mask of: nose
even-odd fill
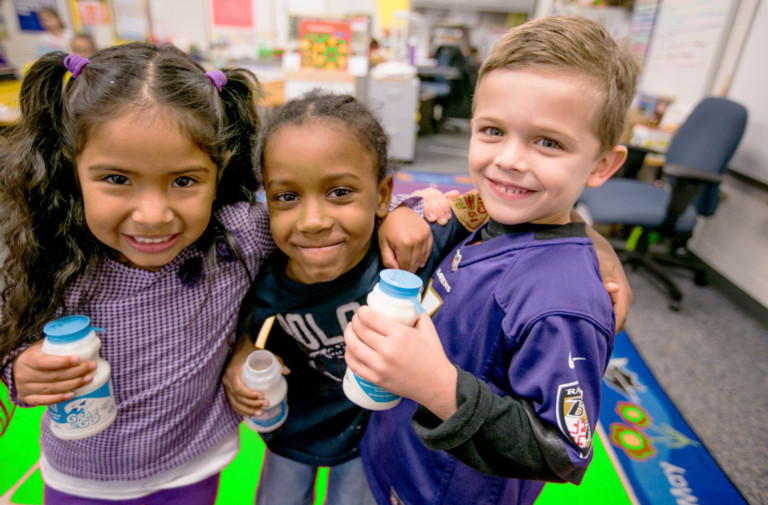
[[[173,222],[174,215],[168,195],[163,192],[154,190],[146,190],[137,195],[131,217],[134,222],[148,228],[158,228]]]
[[[327,213],[326,204],[318,199],[312,198],[306,200],[303,206],[297,225],[298,230],[305,233],[317,233],[331,228],[333,224],[332,219]]]
[[[506,170],[523,171],[527,171],[526,149],[522,140],[517,139],[510,137],[504,143],[494,159],[494,164],[500,168]]]

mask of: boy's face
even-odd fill
[[[622,146],[601,155],[599,141],[591,127],[601,97],[592,83],[583,76],[546,69],[499,69],[485,75],[476,90],[469,155],[469,170],[473,181],[491,217],[502,224],[564,224],[570,222],[570,211],[585,185],[600,186],[623,162],[625,150]]]
[[[353,268],[365,255],[374,232],[376,216],[382,217],[386,215],[392,188],[391,176],[379,182],[373,157],[361,145],[359,141],[344,128],[322,125],[318,121],[299,126],[284,126],[273,133],[266,144],[263,157],[263,176],[270,216],[271,232],[276,244],[288,257],[287,276],[293,280],[306,284],[330,281]]]
[[[157,115],[151,120],[128,113],[103,125],[92,134],[77,159],[76,170],[82,194],[86,224],[97,240],[115,250],[119,259],[135,267],[147,270],[157,270],[173,260],[183,249],[192,244],[204,233],[210,220],[218,180],[217,168],[210,158],[185,136],[173,121]]]

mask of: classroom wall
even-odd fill
[[[36,51],[38,38],[43,32],[20,31],[19,21],[12,1],[2,1],[0,4],[5,21],[6,28],[8,32],[8,39],[0,41],[5,51],[5,53],[11,65],[20,70],[27,64],[34,60],[37,56]],[[71,28],[72,24],[69,14],[68,0],[57,0],[57,9],[60,14],[63,21],[67,27]]]
[[[699,223],[689,244],[691,250],[731,282],[768,309],[768,226],[768,186],[735,172],[728,174],[721,188],[723,200],[713,216]],[[741,0],[732,25],[730,34],[711,94],[720,94],[727,91],[728,82],[738,67],[741,54],[747,49],[744,45],[752,29],[764,34],[768,29],[768,16],[756,17],[757,8],[766,9],[765,0]],[[743,101],[754,121],[758,121],[760,116],[765,116],[765,111],[759,110],[762,104]],[[754,159],[753,163],[761,165],[764,172],[768,173],[768,158]],[[766,76],[765,67],[768,63],[763,58],[761,72],[755,72],[755,76]],[[763,82],[762,89],[768,89],[768,82]]]
[[[390,20],[394,11],[401,8],[409,9],[408,0],[381,0],[358,0],[252,0],[256,34],[272,47],[284,47],[287,40],[288,14],[327,16],[340,15],[344,13],[366,14],[371,16],[374,27],[378,27],[380,16],[387,16]],[[169,40],[187,51],[192,43],[207,54],[211,42],[209,0],[149,0],[154,30],[160,40]],[[11,64],[20,69],[36,58],[37,32],[21,32],[12,1],[1,1],[0,7],[5,18],[9,36],[8,40],[0,41]],[[94,34],[98,46],[104,47],[114,42],[111,28],[105,27],[96,29]],[[69,0],[57,0],[57,7],[66,25],[72,29]]]

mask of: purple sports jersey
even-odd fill
[[[603,286],[591,240],[584,233],[583,223],[552,227],[520,227],[519,232],[508,233],[477,244],[478,233],[472,235],[443,260],[432,277],[423,299],[424,310],[431,314],[449,361],[489,386],[492,395],[499,399],[514,397],[524,403],[535,435],[550,468],[561,481],[579,482],[592,457],[592,437],[599,411],[601,379],[611,353],[615,326],[610,299]],[[491,476],[468,466],[443,450],[429,450],[410,424],[417,405],[406,399],[392,410],[373,413],[361,449],[372,490],[379,504],[401,503],[409,505],[443,504],[504,505],[533,503],[544,484],[527,474],[524,479]],[[468,399],[455,415],[433,431],[456,445],[471,442],[481,449],[477,452],[490,461],[500,445],[494,442],[532,429],[503,419],[503,413],[468,408],[474,399]],[[454,420],[464,412],[473,412],[464,419]],[[518,477],[512,472],[502,472],[509,477]]]

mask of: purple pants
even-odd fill
[[[215,502],[218,490],[220,474],[216,474],[202,481],[186,486],[158,491],[140,498],[124,500],[116,500],[94,499],[74,496],[53,489],[48,486],[44,486],[44,505],[172,505],[176,504],[191,505],[211,505]],[[105,483],[105,488],[108,489],[108,483]]]

